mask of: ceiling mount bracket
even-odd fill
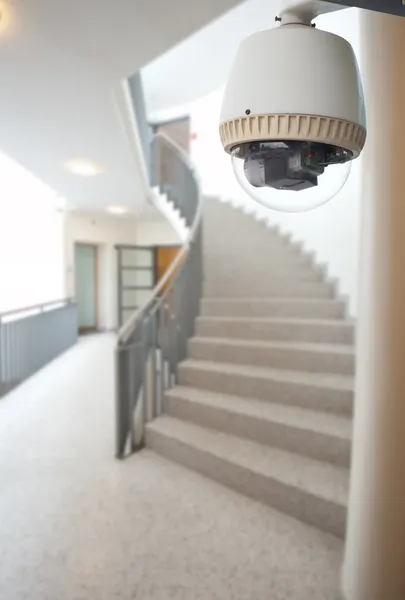
[[[321,0],[305,0],[301,1],[295,0],[284,0],[282,9],[279,16],[276,17],[276,21],[280,21],[281,26],[292,24],[300,24],[310,26],[315,18],[322,14],[333,12],[347,8],[347,6],[332,3]]]

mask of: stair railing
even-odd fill
[[[160,132],[154,138],[152,145],[152,158],[154,182],[166,194],[185,219],[189,229],[188,238],[165,274],[154,289],[145,305],[134,313],[119,331],[115,353],[116,359],[116,456],[121,459],[143,447],[146,423],[162,413],[165,391],[176,383],[178,363],[186,357],[188,339],[194,334],[195,320],[198,314],[202,287],[202,203],[197,178],[187,155],[175,142]]]
[[[0,314],[0,398],[64,352],[77,342],[78,334],[78,323],[77,306],[71,298],[66,298],[39,305],[31,306],[18,309]]]

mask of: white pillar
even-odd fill
[[[369,136],[364,156],[364,181],[362,193],[362,247],[360,297],[358,316],[358,354],[356,392],[354,448],[345,561],[343,572],[343,590],[347,600],[405,600],[405,19],[362,10],[362,66],[368,115]]]

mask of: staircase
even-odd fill
[[[351,416],[353,404],[354,342],[354,325],[345,319],[345,306],[335,295],[334,286],[325,280],[323,273],[301,250],[278,233],[228,205],[211,199],[206,202],[204,212],[204,292],[194,337],[188,343],[188,358],[179,365],[177,384],[165,394],[164,414],[146,425],[146,446],[166,457],[317,528],[343,539],[345,530],[351,444]]]

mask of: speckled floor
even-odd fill
[[[124,462],[113,460],[113,336],[91,336],[0,402],[0,600],[164,600],[171,598],[186,600],[336,600],[342,547],[341,542],[154,455],[146,451]]]

